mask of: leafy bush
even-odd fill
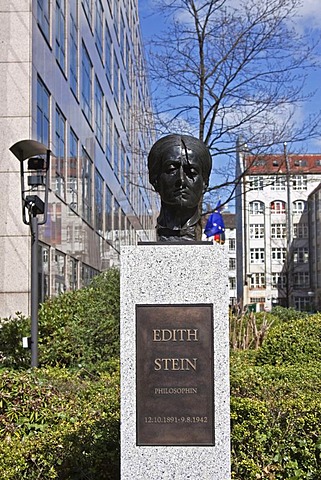
[[[119,270],[112,269],[94,278],[89,287],[75,291],[67,292],[57,297],[50,299],[41,305],[39,313],[39,364],[45,366],[54,366],[77,367],[82,366],[92,370],[113,368],[113,358],[119,355]],[[0,347],[1,363],[5,366],[29,368],[30,363],[30,352],[22,349],[21,342],[22,336],[30,335],[30,327],[29,320],[19,315],[17,318],[4,321],[0,330]]]
[[[2,366],[7,366],[15,368],[19,368],[29,366],[31,356],[29,350],[23,348],[22,343],[22,337],[26,337],[30,336],[30,319],[19,313],[15,318],[0,319],[0,362]]]
[[[303,319],[308,317],[310,315],[306,312],[298,311],[291,307],[292,308],[287,308],[279,306],[273,308],[271,314],[277,321],[281,323],[290,321]]]
[[[3,365],[12,366],[11,370],[0,370],[0,478],[6,480],[42,479],[73,480],[117,480],[119,476],[119,271],[112,270],[94,279],[90,287],[74,292],[68,292],[43,304],[39,314],[40,360],[43,367],[37,370],[20,372],[12,370],[30,365],[30,353],[21,347],[21,336],[28,336],[29,319],[19,315],[14,319],[2,320],[0,331],[0,359]],[[320,378],[321,358],[321,315],[310,316],[277,307],[272,313],[256,314],[231,323],[236,349],[246,348],[246,351],[232,351],[231,361],[232,478],[239,480],[319,480],[321,476],[321,382]]]
[[[321,407],[320,398],[321,392],[320,363],[312,363],[308,365],[259,366],[243,365],[232,357],[231,380],[232,462],[233,478],[240,480],[272,479],[277,480],[289,479],[294,480],[317,480],[321,478]]]
[[[285,363],[294,364],[315,361],[321,362],[321,314],[309,315],[303,319],[290,321],[291,322],[279,324],[272,328],[266,340],[258,352],[256,359],[257,365],[268,364],[275,365]]]
[[[81,369],[76,373],[69,372],[65,369],[50,368],[21,372],[4,370],[0,371],[0,478],[6,480],[40,479],[79,480],[115,480],[119,478],[119,372],[112,374],[89,375]]]

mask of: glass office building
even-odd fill
[[[153,140],[153,117],[144,60],[139,23],[137,0],[19,0],[12,2],[5,1],[0,4],[1,39],[0,66],[4,98],[0,106],[0,179],[1,183],[0,250],[0,317],[11,315],[18,311],[29,314],[30,266],[30,230],[22,223],[19,178],[19,163],[9,151],[9,147],[20,140],[33,139],[45,144],[52,152],[48,220],[39,230],[39,299],[86,285],[94,275],[118,264],[120,246],[154,239],[155,211],[155,198],[148,184],[147,155]]]

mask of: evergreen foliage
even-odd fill
[[[111,270],[95,278],[89,287],[48,300],[40,309],[39,330],[41,368],[30,370],[30,353],[21,347],[21,337],[28,335],[31,320],[21,315],[0,321],[0,436],[0,478],[4,480],[50,480],[119,480],[119,271]],[[321,315],[308,315],[277,307],[272,313],[231,320],[233,339],[237,339],[231,354],[231,434],[232,478],[236,480],[321,480]]]

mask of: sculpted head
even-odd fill
[[[172,134],[158,140],[153,146],[148,157],[149,178],[150,182],[161,197],[163,204],[173,207],[191,209],[196,208],[204,192],[208,185],[212,164],[211,156],[208,149],[204,143],[195,137],[184,135]]]

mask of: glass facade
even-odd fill
[[[92,73],[93,67],[88,53],[83,43],[82,48],[82,74],[81,78],[82,78],[81,91],[82,109],[87,119],[91,124],[92,116]]]
[[[37,127],[37,140],[47,146],[49,146],[49,141],[50,103],[50,94],[48,90],[40,78],[37,78],[37,117],[36,121]]]
[[[10,197],[14,203],[11,209],[5,209],[0,235],[5,240],[5,253],[0,260],[4,280],[0,288],[0,316],[5,317],[18,310],[30,315],[30,230],[22,224],[17,232],[17,216],[21,210],[21,199],[16,188],[19,172],[9,149],[15,142],[25,139],[34,139],[48,146],[51,152],[49,199],[47,224],[39,226],[39,300],[87,284],[94,275],[119,263],[120,249],[122,245],[155,239],[156,200],[147,182],[147,162],[146,155],[154,141],[153,118],[140,31],[137,0],[34,0],[21,17],[19,2],[10,2],[10,8],[6,14],[11,25],[17,25],[23,34],[14,37],[15,61],[3,59],[4,95],[8,98],[5,115],[0,115],[3,129],[6,133],[1,141],[3,168],[0,173],[3,187],[0,191],[4,205]],[[3,29],[4,44],[12,45],[14,33],[11,29]],[[12,266],[8,260],[13,258],[17,261],[16,275],[12,276]],[[21,76],[21,68],[30,63],[29,75]],[[19,89],[12,78],[19,78]]]
[[[70,0],[70,38],[69,42],[70,54],[70,75],[70,87],[72,91],[77,98],[78,92],[78,10],[77,8],[78,4],[78,0]]]
[[[136,2],[114,2],[112,10],[106,0],[55,0],[46,6],[46,2],[39,2],[37,13],[37,26],[43,37],[46,32],[53,32],[51,56],[46,48],[37,46],[39,57],[46,55],[44,65],[39,65],[36,80],[36,105],[35,134],[37,139],[49,146],[54,154],[52,158],[50,204],[47,224],[40,228],[40,238],[48,260],[46,267],[45,295],[52,295],[87,284],[93,276],[112,265],[118,264],[120,246],[154,238],[155,200],[148,186],[146,153],[153,142],[152,123],[136,122],[137,116],[151,120],[151,103],[146,82],[146,75],[134,75],[144,67],[143,50],[141,46]],[[55,72],[55,79],[50,73]]]
[[[55,48],[56,58],[57,62],[63,71],[65,68],[65,40],[66,28],[65,5],[65,0],[56,0],[56,5],[55,3],[56,8],[55,15],[56,20],[55,27]]]

